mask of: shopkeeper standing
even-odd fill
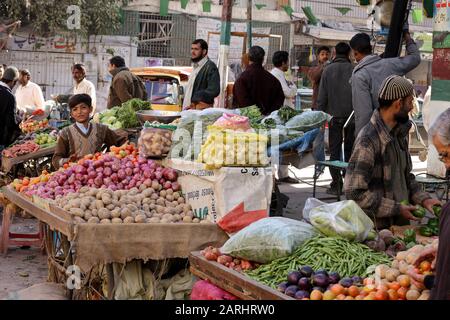
[[[185,90],[185,94],[183,102],[183,110],[200,110],[213,107],[215,98],[220,94],[220,77],[219,72],[215,64],[208,57],[208,43],[202,39],[196,39],[191,46],[191,58],[193,70],[189,77],[189,80]]]
[[[43,109],[45,103],[43,94],[42,90],[39,85],[31,81],[31,75],[30,70],[24,69],[19,71],[19,85],[15,93],[16,98],[17,102],[17,108],[22,112],[26,114],[30,114],[34,111],[38,109]]]
[[[77,63],[72,66],[72,74],[75,84],[73,91],[73,95],[82,94],[86,94],[90,96],[92,100],[92,106],[93,110],[92,112],[93,114],[97,112],[102,111],[96,108],[96,92],[95,85],[90,81],[86,79],[86,69],[83,63]]]

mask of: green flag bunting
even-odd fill
[[[255,4],[255,7],[259,10],[267,6],[265,5],[267,4]]]
[[[308,7],[302,7],[302,9],[304,13],[308,19],[308,22],[313,25],[317,25],[318,21],[314,14],[313,13],[311,7],[307,6]]]
[[[293,8],[289,5],[285,6],[283,6],[283,8],[287,14],[288,14],[291,18],[294,11]]]
[[[203,8],[203,12],[211,12],[211,3],[213,2],[209,1],[203,1],[202,4]]]
[[[432,18],[434,13],[434,1],[432,0],[423,0],[423,9],[426,17],[428,18]]]
[[[169,0],[160,0],[160,15],[163,16],[168,16],[169,6]]]
[[[332,7],[341,13],[342,15],[346,15],[349,11],[352,11],[352,9],[347,7]]]
[[[188,2],[189,4],[189,0],[180,0],[181,6],[182,9],[186,9],[187,7]]]

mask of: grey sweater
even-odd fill
[[[353,106],[355,113],[355,135],[357,136],[361,129],[370,121],[373,111],[379,107],[378,98],[378,91],[384,79],[393,74],[402,76],[412,70],[420,64],[421,59],[419,50],[416,44],[411,40],[406,45],[407,56],[403,57],[391,58],[383,59],[376,55],[365,56],[355,68],[350,82],[352,87],[352,96]]]
[[[353,110],[352,105],[352,89],[349,81],[352,75],[353,66],[348,58],[349,57],[337,56],[332,63],[326,66],[323,72],[320,83],[317,104],[318,109],[327,113],[337,118],[348,118]]]

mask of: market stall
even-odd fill
[[[6,187],[2,190],[6,198],[17,206],[30,213],[46,225],[45,245],[49,258],[49,277],[51,281],[65,283],[67,279],[67,269],[73,265],[78,266],[84,276],[82,289],[87,289],[90,280],[88,275],[96,266],[114,263],[125,263],[134,259],[146,260],[158,260],[174,258],[187,258],[190,252],[197,250],[209,245],[221,245],[227,240],[227,235],[214,224],[203,224],[187,223],[183,224],[157,223],[102,224],[84,223],[75,223],[73,214],[44,199],[35,196],[31,198],[17,192],[10,187]],[[86,292],[73,292],[77,298],[86,298]],[[108,278],[108,284],[114,284],[113,278]]]
[[[199,252],[192,252],[190,256],[191,272],[200,278],[244,300],[281,299],[314,300],[427,300],[430,293],[428,285],[430,281],[418,282],[417,277],[431,277],[431,260],[426,258],[417,262],[418,257],[427,250],[438,247],[437,237],[433,235],[423,235],[424,226],[394,226],[389,230],[374,231],[373,226],[363,212],[351,201],[321,205],[316,199],[311,199],[306,208],[307,223],[284,218],[266,218],[254,223],[235,234],[220,248],[209,247]],[[433,215],[429,212],[422,222],[427,222],[427,227],[431,229],[435,219],[439,219],[439,211],[437,206]]]

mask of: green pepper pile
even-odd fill
[[[436,204],[433,208],[433,212],[436,218],[430,218],[427,224],[420,227],[419,231],[420,235],[427,237],[435,236],[439,236],[439,221],[441,213],[442,207]],[[409,246],[413,246],[413,243],[416,243],[416,235],[414,229],[409,229],[404,232],[404,240],[407,245],[407,249],[409,244]],[[420,218],[424,218],[426,214],[426,209],[420,206],[416,206],[419,208],[412,212],[415,217]],[[403,205],[410,205],[408,201],[406,199],[400,203]]]

